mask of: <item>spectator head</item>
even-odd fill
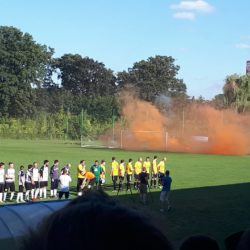
[[[64,208],[55,212],[46,219],[41,226],[36,229],[37,231],[32,232],[29,237],[26,237],[23,245],[23,249],[30,250],[35,248],[37,250],[54,250],[83,249],[87,250],[104,249],[107,243],[108,249],[111,250],[123,249],[141,249],[145,250],[154,249],[161,249],[168,250],[172,249],[171,245],[165,236],[145,218],[138,214],[137,212],[118,205],[105,194],[99,190],[99,192],[89,193],[72,201]],[[126,235],[126,239],[124,241],[124,235]]]
[[[180,250],[219,250],[219,246],[216,240],[208,236],[200,235],[195,235],[189,237],[183,241],[180,247]]]
[[[239,231],[241,232],[237,232],[230,235],[224,240],[225,246],[227,250],[236,250],[242,236],[244,232],[245,231]]]

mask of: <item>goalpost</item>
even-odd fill
[[[150,141],[152,140],[155,140],[159,142],[162,146],[162,150],[167,151],[168,149],[168,132],[164,131],[160,131],[142,130],[135,130],[137,131],[129,130],[121,130],[120,133],[120,148],[122,149],[126,148],[127,143],[128,145],[127,141],[131,140],[135,140],[135,138],[143,143],[149,144],[149,147],[150,147]],[[145,148],[143,149],[147,149],[150,150],[150,148]],[[145,137],[144,138],[144,139],[141,138]],[[149,139],[149,142],[147,139]]]

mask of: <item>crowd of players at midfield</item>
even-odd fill
[[[112,178],[114,191],[123,189],[123,185],[126,184],[126,191],[131,190],[131,184],[134,183],[134,189],[138,189],[142,196],[142,201],[146,203],[146,195],[148,188],[155,188],[163,186],[163,192],[166,191],[169,193],[172,180],[169,176],[169,171],[165,172],[166,164],[166,158],[161,159],[158,163],[157,155],[152,161],[147,157],[144,162],[142,158],[140,158],[134,163],[132,159],[129,159],[127,163],[123,160],[119,162],[113,156],[110,168],[107,172],[106,165],[106,161],[102,160],[100,163],[96,160],[88,171],[84,160],[81,160],[77,168],[77,191],[79,196],[82,195],[84,189],[90,189],[94,187],[98,189],[106,183],[106,175],[110,174]],[[53,165],[49,168],[49,161],[45,160],[42,167],[40,169],[37,162],[31,163],[25,171],[23,166],[21,166],[18,173],[18,192],[16,198],[17,203],[31,200],[46,199],[49,179],[51,182],[50,197],[54,198],[58,196],[59,200],[64,196],[68,199],[71,179],[70,174],[71,165],[69,163],[61,169],[59,169],[59,161],[55,160]],[[7,195],[10,191],[9,199],[11,202],[14,198],[15,192],[15,169],[14,165],[11,161],[8,167],[5,171],[5,165],[2,161],[0,164],[0,202],[2,203],[6,201]],[[167,193],[161,199],[167,200]]]

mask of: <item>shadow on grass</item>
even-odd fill
[[[241,184],[235,184],[229,185],[175,190],[171,191],[170,200],[173,209],[169,212],[163,213],[159,212],[160,207],[159,196],[160,192],[150,192],[148,196],[148,205],[142,205],[139,201],[138,192],[132,195],[121,192],[116,198],[123,204],[133,208],[151,218],[154,224],[164,232],[171,241],[178,242],[189,235],[198,234],[204,234],[212,236],[222,244],[224,239],[230,234],[250,227],[250,183],[245,183]]]

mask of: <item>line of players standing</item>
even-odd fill
[[[59,170],[59,161],[55,159],[53,166],[49,169],[49,161],[45,160],[43,165],[40,169],[37,162],[28,165],[28,168],[25,172],[24,166],[20,166],[20,169],[18,175],[18,191],[16,199],[17,203],[24,202],[24,195],[25,195],[25,201],[47,198],[47,191],[49,176],[51,177],[51,192],[50,197],[57,197],[57,193],[59,182],[59,175],[61,174]],[[6,171],[5,170],[5,165],[2,161],[0,164],[0,203],[6,202],[8,192],[10,192],[9,200],[12,201],[14,197],[15,193],[15,170],[14,165],[11,161]],[[68,164],[60,171],[69,174],[70,164]],[[25,189],[25,194],[23,193]]]
[[[111,168],[111,177],[112,177],[114,192],[117,188],[117,183],[118,185],[121,190],[125,179],[125,175],[126,173],[126,178],[127,190],[129,189],[134,177],[134,188],[137,189],[140,181],[139,178],[140,172],[141,174],[144,170],[148,175],[150,180],[150,186],[151,188],[155,188],[160,187],[162,183],[162,179],[164,176],[165,172],[166,158],[164,158],[158,162],[157,156],[154,156],[154,157],[151,163],[151,161],[149,157],[148,156],[144,162],[143,163],[143,159],[140,157],[133,165],[133,161],[131,158],[125,166],[125,161],[123,160],[120,161],[120,165],[116,160],[114,156],[112,159]]]

